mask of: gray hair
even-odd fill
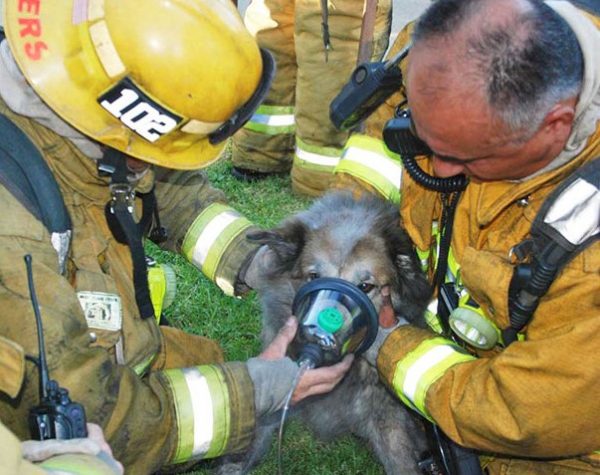
[[[452,40],[454,34],[466,26],[481,25],[472,33],[467,33],[464,54],[478,75],[483,80],[488,103],[502,121],[513,132],[519,131],[529,136],[537,130],[546,115],[557,102],[577,95],[581,90],[583,78],[583,56],[575,34],[563,18],[541,0],[524,0],[531,7],[515,13],[508,19],[496,21],[486,12],[485,6],[494,4],[499,0],[436,0],[418,21],[413,32],[413,44],[438,39]]]

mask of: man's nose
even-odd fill
[[[460,174],[465,173],[465,169],[464,165],[459,162],[452,161],[452,162],[443,160],[435,155],[432,156],[433,164],[433,169],[436,176],[441,178],[445,178]]]

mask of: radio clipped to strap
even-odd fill
[[[518,333],[529,323],[541,299],[546,293],[561,269],[573,258],[600,237],[600,158],[596,158],[573,173],[545,200],[532,225],[531,238],[512,248],[522,258],[529,257],[529,262],[521,263],[515,266],[509,290],[509,308],[510,326],[501,332],[506,346],[515,341]]]

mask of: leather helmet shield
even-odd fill
[[[4,26],[11,50],[24,76],[49,107],[78,130],[96,140],[139,159],[170,168],[189,169],[204,167],[217,159],[225,143],[210,144],[207,136],[234,114],[252,95],[261,80],[262,64],[259,48],[244,26],[232,1],[225,0],[66,0],[56,3],[49,0],[4,0]]]

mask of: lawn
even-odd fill
[[[160,262],[168,262],[175,268],[177,276],[177,296],[173,305],[166,310],[166,315],[171,324],[188,332],[202,335],[218,340],[224,349],[227,360],[244,360],[259,353],[260,309],[254,293],[243,299],[237,299],[226,296],[183,258],[164,252],[149,243],[148,252]],[[283,475],[351,475],[356,474],[379,475],[385,473],[363,443],[350,436],[331,442],[316,441],[307,429],[297,422],[287,422],[283,443],[282,457]],[[211,182],[226,193],[231,205],[255,223],[263,227],[273,227],[283,218],[307,206],[311,200],[292,195],[289,177],[272,177],[256,183],[241,183],[230,176],[230,165],[227,152],[221,161],[209,167],[208,172]],[[277,452],[275,442],[269,455],[252,473],[259,475],[272,475],[277,473]],[[188,474],[207,475],[213,472],[214,462],[207,462]]]

